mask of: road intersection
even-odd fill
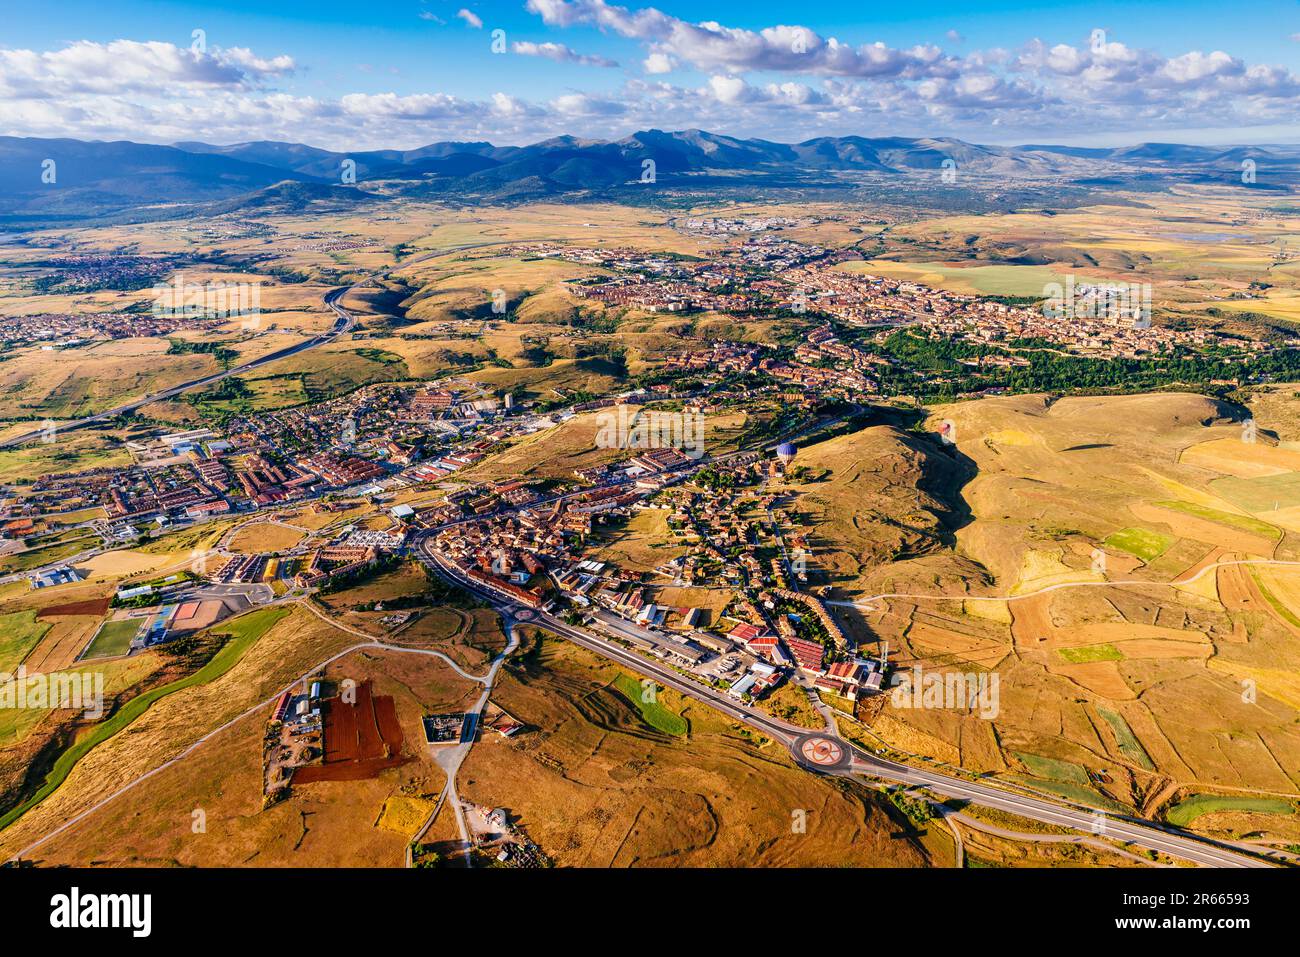
[[[930,769],[916,767],[873,754],[827,731],[812,732],[772,717],[708,685],[689,678],[668,665],[642,656],[591,630],[570,624],[544,612],[524,609],[469,580],[435,550],[431,536],[423,536],[415,548],[420,559],[446,581],[486,601],[504,615],[540,627],[705,704],[761,732],[788,748],[797,764],[812,772],[925,788],[941,796],[1005,812],[1099,838],[1106,838],[1165,854],[1203,866],[1239,868],[1270,867],[1270,863],[1243,850],[1135,818],[1106,813],[1082,805],[1019,793],[980,780],[969,780]]]

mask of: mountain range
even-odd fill
[[[649,129],[611,142],[562,135],[527,146],[496,146],[487,142],[439,142],[415,149],[341,153],[296,143],[262,141],[225,145],[181,141],[169,146],[0,136],[0,214],[10,225],[176,205],[219,204],[222,210],[365,201],[377,193],[471,201],[496,202],[579,194],[615,193],[639,184],[650,160],[658,183],[694,189],[720,184],[818,185],[865,177],[903,177],[952,169],[992,180],[1119,185],[1153,179],[1199,182],[1241,182],[1245,160],[1255,163],[1255,187],[1284,190],[1300,182],[1300,146],[1214,147],[1153,143],[1117,148],[1029,145],[1010,147],[978,145],[951,138],[821,137],[794,144],[739,138],[698,130],[670,132]],[[53,159],[54,182],[42,180]],[[355,181],[344,181],[345,168],[355,172]]]

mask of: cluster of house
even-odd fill
[[[1210,329],[1183,330],[1150,324],[1136,309],[1099,307],[1092,316],[1084,309],[1071,310],[1069,316],[1054,316],[1051,309],[1016,305],[977,296],[936,289],[917,282],[836,269],[825,261],[801,265],[781,275],[808,310],[859,326],[916,326],[935,338],[957,338],[976,343],[995,344],[1020,339],[1049,341],[1079,354],[1107,358],[1135,358],[1162,352],[1176,345],[1204,345],[1216,336]]]
[[[127,255],[114,252],[75,254],[47,258],[40,265],[52,271],[39,282],[38,286],[42,291],[61,292],[82,292],[106,289],[129,289],[147,286],[174,270],[174,264],[170,259]]]
[[[708,349],[679,353],[669,357],[665,362],[664,368],[671,370],[730,373],[735,372],[749,372],[755,368],[762,354],[763,350],[756,346],[727,342],[716,342]]]
[[[294,582],[301,587],[318,587],[333,578],[350,575],[373,565],[386,555],[401,551],[406,541],[406,530],[400,527],[392,531],[385,531],[347,528],[335,539],[312,549],[298,562]]]
[[[777,310],[809,311],[860,326],[919,326],[933,336],[962,338],[973,342],[995,344],[1020,339],[1048,340],[1082,356],[1135,358],[1163,353],[1177,345],[1200,346],[1214,340],[1216,332],[1202,328],[1183,330],[1150,323],[1150,290],[1137,290],[1138,303],[1112,293],[1111,283],[1079,283],[1079,302],[1097,299],[1096,309],[1071,308],[1061,317],[1048,308],[1024,306],[932,288],[917,282],[834,268],[847,260],[860,258],[855,252],[831,250],[770,235],[751,235],[771,225],[751,225],[744,220],[686,219],[693,233],[749,233],[747,240],[714,251],[704,260],[686,260],[623,247],[583,248],[544,243],[520,247],[521,252],[607,268],[618,275],[604,280],[574,280],[568,288],[579,298],[655,312],[709,310],[741,314]],[[859,381],[852,384],[867,392],[873,383],[862,372],[873,360],[843,344],[810,343],[797,358],[810,365],[824,359],[840,360]],[[806,385],[829,385],[828,377],[779,366],[780,374]],[[1267,350],[1267,342],[1246,343],[1247,353]]]
[[[463,426],[435,430],[440,443],[452,442],[444,452],[427,446],[428,461],[415,462],[426,454],[426,447],[410,441],[396,442],[393,431],[414,428],[426,439],[429,431],[409,425],[410,412],[404,403],[394,409],[384,394],[370,393],[332,410],[310,407],[250,418],[249,423],[235,421],[224,439],[207,428],[161,435],[147,442],[133,441],[126,444],[134,460],[129,466],[41,476],[5,507],[5,515],[38,515],[102,507],[113,520],[159,517],[163,524],[175,519],[201,519],[245,508],[259,508],[307,498],[332,489],[342,489],[379,482],[407,470],[412,481],[434,481],[482,457],[484,450],[512,434],[508,431],[480,433],[462,438]],[[360,416],[364,424],[340,416],[346,412]],[[292,448],[279,442],[287,435],[293,435]],[[320,432],[320,442],[311,440],[328,423],[328,434]],[[356,430],[373,427],[378,431],[362,435]],[[438,402],[438,388],[427,391]],[[450,415],[464,410],[448,405]]]
[[[727,680],[736,697],[761,698],[796,668],[823,689],[854,701],[863,689],[879,689],[881,678],[877,662],[848,657],[850,644],[828,607],[817,597],[792,590],[785,561],[760,559],[780,541],[779,526],[790,522],[776,493],[743,491],[744,486],[782,469],[783,462],[748,452],[713,468],[734,475],[738,489],[705,494],[691,488],[673,488],[689,458],[660,454],[677,450],[652,450],[613,466],[590,466],[574,473],[593,487],[541,503],[506,508],[513,494],[536,494],[526,483],[515,481],[458,490],[454,499],[418,511],[414,521],[437,529],[433,544],[439,556],[472,582],[514,602],[548,611],[560,607],[584,608],[592,625],[647,654],[661,657],[711,680]],[[738,594],[754,590],[765,611],[741,599],[739,617],[730,631],[721,632],[701,626],[701,609],[666,605],[656,600],[658,587],[641,573],[585,555],[594,523],[644,508],[668,509],[668,527],[692,546],[691,553],[665,561],[656,572],[676,584],[707,583],[715,577]],[[807,547],[801,532],[791,531],[788,543],[793,549]],[[628,471],[643,473],[631,481]]]
[[[746,648],[751,654],[767,662],[773,669],[796,669],[810,679],[816,688],[853,701],[866,693],[874,693],[881,689],[884,677],[882,662],[875,659],[855,657],[833,660],[825,645],[793,634],[775,634],[764,625],[741,622],[727,632],[727,637]],[[758,681],[746,682],[743,677],[731,689],[732,693],[755,696],[752,689],[763,687]]]
[[[670,257],[624,247],[583,248],[547,243],[526,244],[515,248],[518,254],[545,258],[557,258],[580,264],[600,266],[620,274],[609,280],[580,280],[569,283],[570,292],[581,298],[613,305],[631,305],[650,312],[675,312],[698,310],[744,313],[789,306],[789,286],[771,278],[774,273],[831,255],[823,247],[750,232],[746,241],[716,250],[706,258],[696,260]]]
[[[434,538],[439,554],[471,579],[527,606],[537,608],[547,604],[550,588],[545,574],[548,567],[572,560],[575,540],[591,532],[592,514],[578,511],[568,502],[556,502],[543,508],[512,511],[477,521],[462,523],[443,530]]]
[[[859,393],[873,393],[878,391],[878,382],[856,370],[810,364],[822,356],[814,354],[813,356],[801,355],[797,361],[785,362],[771,358],[763,359],[759,366],[760,371],[784,381],[823,396],[841,395]]]
[[[736,235],[814,225],[821,220],[814,217],[807,217],[800,219],[779,216],[729,217],[693,217],[678,221],[674,225],[688,233],[705,236]]]
[[[16,346],[28,343],[40,343],[51,350],[61,346],[72,346],[91,340],[113,340],[140,337],[162,337],[181,330],[194,328],[211,323],[211,319],[198,315],[154,316],[148,313],[47,313],[0,316],[0,341]]]

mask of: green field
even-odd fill
[[[1172,536],[1144,528],[1128,527],[1114,533],[1104,539],[1103,544],[1136,556],[1145,562],[1149,562],[1160,556],[1174,544],[1175,540]]]
[[[301,405],[310,400],[301,375],[272,375],[259,378],[238,377],[248,389],[248,394],[240,398],[214,399],[201,398],[202,411],[218,414],[225,413],[266,411]]]
[[[93,638],[81,658],[85,659],[116,657],[127,653],[132,640],[139,632],[144,619],[132,618],[105,622]]]
[[[656,700],[647,702],[643,700],[645,696],[643,687],[639,680],[629,675],[621,674],[614,681],[615,689],[634,706],[648,725],[669,735],[682,736],[687,733],[688,725],[684,718],[666,708]]]
[[[156,701],[181,690],[215,680],[229,671],[264,633],[291,611],[287,608],[278,607],[254,611],[219,626],[228,638],[214,656],[202,667],[192,674],[134,697],[108,719],[96,725],[60,755],[45,777],[39,789],[29,798],[0,817],[0,830],[4,829],[55,791],[79,761],[91,750],[127,727]]]
[[[1300,473],[1290,472],[1282,474],[1252,478],[1228,477],[1211,480],[1210,486],[1214,493],[1251,512],[1266,512],[1275,508],[1285,508],[1300,505]]]
[[[1146,770],[1154,770],[1154,765],[1122,715],[1116,712],[1103,708],[1097,708],[1098,712],[1110,726],[1116,737],[1120,752],[1126,757]]]
[[[76,540],[57,542],[48,546],[34,548],[28,551],[11,554],[0,561],[0,573],[22,572],[63,561],[95,547],[99,542],[99,538],[81,538]]]
[[[0,671],[11,674],[49,630],[51,626],[48,622],[37,621],[35,610],[29,610],[0,615]]]
[[[1013,751],[1013,755],[1024,763],[1032,777],[1016,774],[1009,775],[1010,779],[1029,785],[1033,788],[1053,793],[1079,803],[1117,812],[1125,812],[1127,808],[1093,789],[1086,770],[1080,765],[1073,762],[1025,752]]]
[[[1183,501],[1162,501],[1154,503],[1158,506],[1180,512],[1208,521],[1232,527],[1271,539],[1279,537],[1280,532],[1275,526],[1248,516],[1234,514]],[[1217,482],[1211,482],[1212,487]]]
[[[82,663],[63,670],[64,675],[83,675],[97,672],[103,675],[103,686],[106,699],[151,673],[157,666],[157,659],[148,654],[106,662]],[[49,707],[0,708],[0,742],[6,745],[19,743],[50,714],[53,709]]]
[[[1036,777],[1087,787],[1090,783],[1088,776],[1083,767],[1075,763],[1036,754],[1014,751],[1013,754],[1024,763],[1029,772]]]
[[[1294,814],[1297,808],[1293,802],[1278,799],[1197,794],[1189,797],[1168,809],[1165,814],[1166,820],[1175,826],[1184,827],[1202,815],[1217,812],[1260,813],[1271,814]]]
[[[1117,813],[1131,813],[1131,809],[1103,795],[1089,787],[1067,782],[1040,779],[1019,775],[1010,775],[1007,779],[1027,785],[1037,790],[1049,792],[1077,803]]]
[[[47,474],[80,470],[96,467],[119,467],[131,463],[131,456],[123,448],[111,444],[101,435],[70,433],[53,443],[36,442],[0,451],[0,482],[13,482],[28,481]],[[33,428],[40,428],[39,423],[33,423]]]
[[[1123,660],[1124,656],[1119,650],[1109,643],[1059,649],[1060,656],[1067,661],[1074,664],[1079,664],[1103,661],[1114,661]]]
[[[1250,575],[1263,596],[1273,609],[1284,619],[1297,628],[1300,628],[1300,618],[1289,608],[1267,587],[1256,569],[1250,569]]]

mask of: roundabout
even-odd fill
[[[835,771],[847,769],[851,761],[850,749],[843,741],[824,735],[811,734],[799,737],[794,743],[792,749],[797,760],[806,766],[816,770]]]

